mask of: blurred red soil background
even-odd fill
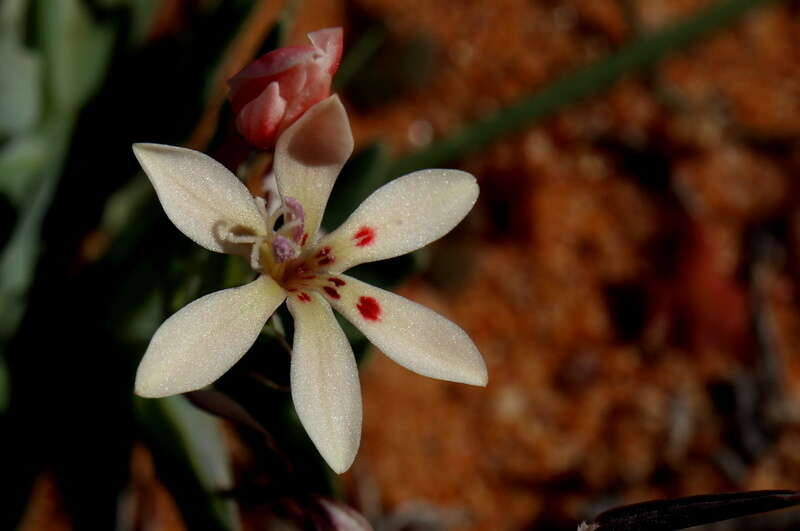
[[[362,451],[348,482],[356,506],[373,518],[381,510],[414,512],[421,504],[444,521],[465,529],[568,529],[604,506],[652,498],[742,489],[795,488],[800,482],[800,316],[797,293],[800,222],[795,183],[800,169],[800,20],[797,3],[760,9],[735,26],[590,100],[474,155],[461,166],[479,176],[482,192],[478,210],[460,235],[434,249],[429,272],[405,285],[401,292],[453,318],[473,336],[490,366],[490,386],[480,390],[416,377],[377,354],[363,372],[365,424]],[[420,33],[431,39],[439,52],[431,81],[390,106],[352,114],[357,138],[388,137],[399,150],[413,147],[420,128],[437,136],[513,100],[576,66],[588,63],[630,37],[621,1],[599,0],[556,2],[404,2],[373,0],[358,5],[386,21],[398,36]],[[648,32],[693,12],[707,1],[650,0],[635,3],[641,32]],[[362,494],[365,485],[377,485],[382,506]]]
[[[398,291],[456,321],[474,338],[489,365],[490,383],[485,390],[418,377],[375,352],[362,370],[365,412],[362,448],[353,469],[344,477],[346,500],[383,529],[425,529],[450,526],[470,530],[569,529],[607,507],[652,498],[734,490],[800,487],[800,310],[797,287],[800,270],[800,213],[795,182],[800,172],[800,4],[787,2],[756,10],[724,31],[597,96],[506,138],[458,163],[479,178],[482,194],[475,211],[456,233],[424,253],[428,265]],[[692,13],[709,2],[694,0],[631,1],[635,19],[626,18],[625,2],[612,0],[478,0],[466,2],[390,0],[307,0],[297,6],[289,43],[302,43],[307,31],[343,24],[348,44],[357,39],[366,19],[383,21],[391,42],[424,41],[432,61],[415,85],[399,87],[388,102],[366,103],[344,90],[358,147],[382,137],[397,154],[420,147],[619,47],[639,32],[644,34]],[[138,473],[164,530],[182,527],[164,490],[138,465]],[[40,519],[58,509],[45,481],[40,483],[24,529],[45,529]],[[259,516],[242,508],[248,528],[260,529]]]

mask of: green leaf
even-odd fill
[[[137,214],[145,203],[153,201],[155,193],[151,184],[144,174],[140,172],[124,186],[112,194],[107,201],[104,210],[101,223],[102,227],[112,241],[123,231],[132,219],[136,219]]]
[[[38,12],[39,16],[38,29],[45,56],[48,94],[55,109],[76,109],[83,105],[95,92],[103,78],[110,58],[114,39],[114,29],[111,25],[94,21],[88,9],[78,0],[39,0]]]
[[[440,167],[522,127],[551,115],[559,109],[602,91],[624,76],[650,66],[668,54],[687,47],[709,33],[725,26],[755,7],[767,5],[782,0],[722,0],[712,4],[686,19],[671,25],[650,35],[639,38],[623,49],[598,62],[578,70],[543,88],[533,95],[524,98],[504,109],[472,124],[450,136],[435,142],[429,146],[394,162],[388,170],[388,176],[398,176],[423,168]]]
[[[25,16],[31,0],[4,0],[0,5],[0,34],[12,41],[19,42]]]
[[[19,208],[35,184],[48,160],[50,147],[48,135],[45,131],[37,131],[30,134],[17,136],[0,147],[0,194],[6,196],[11,203]]]
[[[0,321],[0,346],[11,337],[19,324],[25,310],[27,293],[33,280],[36,266],[41,249],[41,227],[46,213],[54,194],[59,176],[73,121],[71,117],[65,116],[56,121],[56,126],[49,137],[53,141],[49,147],[52,151],[50,166],[37,179],[37,187],[20,213],[19,220],[13,230],[10,239],[0,254],[0,313],[3,317]]]
[[[229,452],[224,442],[218,421],[213,417],[192,406],[182,395],[161,399],[146,399],[136,398],[134,404],[137,416],[146,433],[155,456],[159,475],[175,497],[188,527],[192,529],[201,529],[231,531],[240,529],[238,513],[234,502],[223,497],[221,493],[233,488],[233,480],[229,459]]]
[[[0,42],[0,135],[9,135],[27,130],[33,127],[39,118],[41,111],[41,81],[42,75],[40,58],[38,54],[9,39],[3,38]]]

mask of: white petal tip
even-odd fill
[[[314,436],[315,430],[307,430],[320,454],[331,469],[337,474],[342,474],[348,470],[352,465],[357,454],[360,444],[360,427],[356,432],[354,438],[351,433],[343,439],[341,434],[330,433],[325,436]]]
[[[342,474],[346,472],[351,467],[353,462],[355,458],[355,452],[350,456],[343,455],[336,459],[325,458],[329,465],[332,470],[337,474]]]
[[[134,387],[135,394],[144,398],[160,398],[173,395],[178,393],[172,393],[167,390],[166,386],[160,385],[151,379],[137,375],[136,381]]]
[[[150,143],[144,143],[141,142],[132,144],[132,149],[137,158],[141,160],[141,157],[146,157],[150,153],[157,152],[162,145],[158,144]]]
[[[488,384],[488,372],[484,362],[480,354],[475,352],[476,357],[470,363],[471,367],[466,367],[458,371],[451,371],[450,377],[443,375],[439,378],[457,383],[481,387],[486,387]]]
[[[464,381],[465,384],[481,387],[486,387],[488,384],[488,374],[484,369],[484,372],[480,374],[476,374],[475,376]]]
[[[459,170],[451,170],[438,170],[446,173],[445,174],[447,178],[453,180],[456,185],[455,193],[460,193],[464,195],[473,206],[477,201],[480,191],[478,183],[475,176],[467,172]]]
[[[262,234],[265,230],[263,220],[253,199],[246,187],[223,165],[203,153],[185,148],[159,144],[137,143],[132,146],[134,154],[154,187],[165,213],[178,229],[201,246],[216,252],[231,251],[225,244],[221,231],[223,227],[240,227],[254,234]]]
[[[196,390],[198,388],[183,386],[176,386],[174,382],[162,371],[157,371],[152,368],[142,367],[137,372],[134,388],[135,395],[145,398],[162,398]]]

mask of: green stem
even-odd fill
[[[439,167],[497,139],[502,136],[550,115],[561,108],[604,90],[624,76],[649,66],[671,52],[687,47],[709,32],[722,28],[753,8],[782,0],[721,0],[701,10],[689,18],[670,25],[648,36],[637,38],[630,45],[598,62],[578,70],[486,118],[479,120],[450,136],[437,141],[426,148],[412,153],[393,162],[388,169],[387,177],[401,175],[423,168]]]

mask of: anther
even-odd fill
[[[281,235],[277,235],[274,239],[272,245],[275,258],[278,263],[286,262],[295,258],[300,254],[300,247],[293,241]]]

